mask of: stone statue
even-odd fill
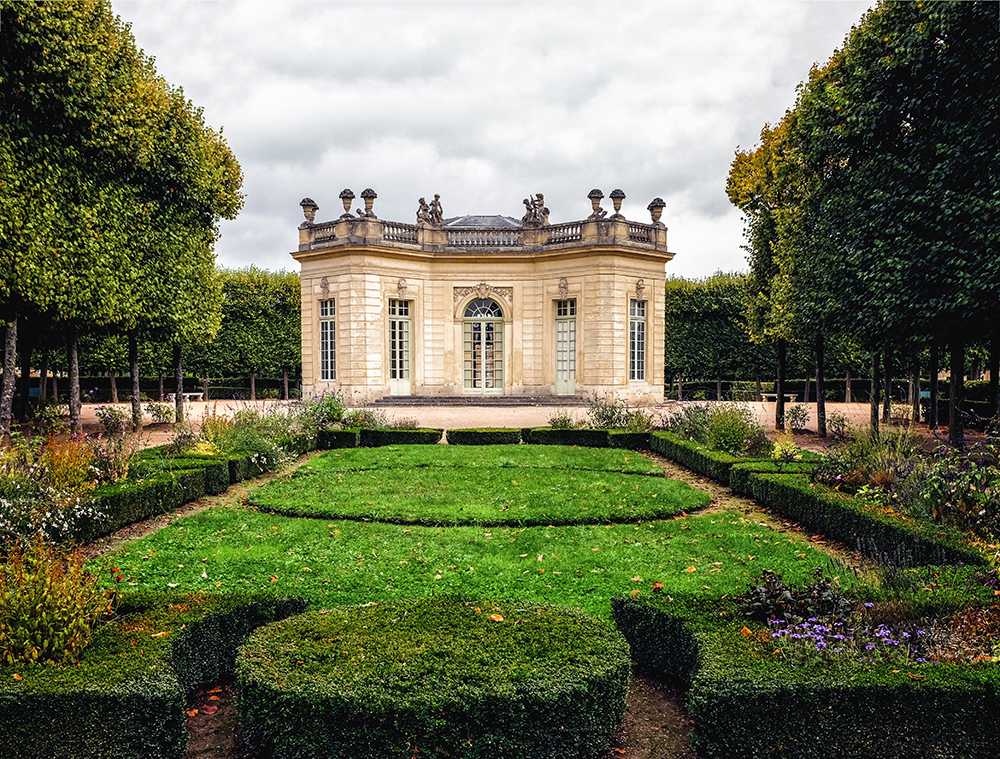
[[[437,226],[443,226],[443,211],[439,194],[435,194],[434,199],[431,203],[429,209],[429,220],[432,225]]]
[[[418,200],[419,206],[417,213],[417,222],[430,222],[430,210],[428,205],[423,197]]]
[[[537,193],[534,199],[525,198],[523,201],[526,211],[522,219],[522,226],[527,227],[536,227],[548,224],[549,209],[544,206],[544,197],[541,193]]]

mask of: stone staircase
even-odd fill
[[[386,396],[367,405],[372,407],[389,408],[434,407],[518,407],[531,406],[576,407],[585,406],[587,402],[584,398],[572,396],[431,396],[409,395],[411,396]]]

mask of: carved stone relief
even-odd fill
[[[399,298],[405,298],[408,284],[406,278],[400,278],[397,283],[397,287]]]
[[[559,295],[565,298],[569,295],[569,288],[568,281],[566,277],[562,277],[559,281],[558,289]]]
[[[636,299],[641,301],[646,299],[645,292],[646,287],[643,280],[639,279],[636,284],[635,291]]]
[[[320,282],[320,290],[323,295],[329,295],[329,282],[327,277],[323,277]]]
[[[454,300],[456,303],[465,297],[471,294],[475,294],[478,298],[486,298],[492,296],[498,296],[513,306],[513,287],[495,287],[484,282],[472,287],[455,287],[453,291]]]

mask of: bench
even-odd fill
[[[199,392],[186,392],[181,394],[185,403],[189,403],[195,400],[201,401],[202,399],[203,393]],[[173,401],[175,398],[175,394],[171,393],[166,396],[166,401]]]
[[[777,397],[777,393],[773,392],[768,393],[760,393],[766,402],[776,402]],[[797,401],[798,393],[785,393],[785,402],[793,402]]]

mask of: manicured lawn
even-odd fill
[[[362,470],[377,469],[408,469],[418,467],[530,468],[611,471],[663,476],[663,471],[656,463],[631,450],[541,445],[452,446],[434,445],[400,445],[374,448],[340,449],[328,452],[310,462],[303,470],[346,469]]]
[[[421,527],[341,520],[333,521],[284,517],[237,508],[209,510],[180,520],[150,536],[130,544],[110,558],[124,573],[126,586],[153,589],[211,590],[268,589],[304,597],[312,607],[328,607],[443,593],[567,605],[606,617],[612,596],[635,591],[650,592],[654,582],[663,582],[665,592],[697,592],[717,598],[739,591],[766,566],[792,579],[801,579],[826,559],[795,534],[772,532],[735,511],[631,524],[548,527]]]
[[[702,508],[711,501],[708,495],[685,484],[662,477],[594,470],[515,467],[494,469],[483,465],[468,467],[463,466],[352,470],[324,467],[303,467],[289,476],[277,479],[249,494],[249,505],[287,515],[431,525],[546,525],[621,522],[670,517]]]

